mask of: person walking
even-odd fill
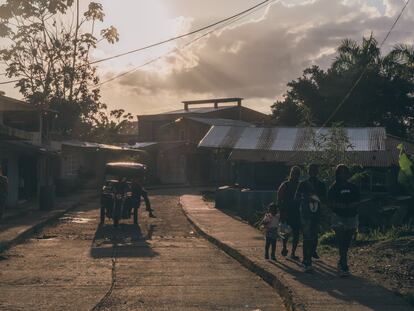
[[[143,198],[146,206],[146,210],[149,214],[150,217],[155,218],[148,195],[147,191],[143,188],[143,182],[142,178],[138,177],[135,177],[132,181],[131,190],[133,199],[139,208],[141,201],[141,197]]]
[[[308,171],[309,174],[309,178],[299,184],[296,196],[300,203],[300,209],[303,238],[303,266],[305,272],[312,270],[312,258],[319,259],[317,252],[318,232],[321,210],[321,201],[326,197],[326,188],[324,183],[318,179],[319,167],[315,164],[311,164]]]
[[[358,211],[357,204],[360,199],[360,195],[358,187],[348,181],[350,177],[350,173],[349,168],[345,165],[341,164],[337,166],[335,174],[335,181],[330,188],[328,192],[328,205],[332,211],[332,227],[335,232],[336,241],[339,251],[338,272],[340,276],[344,277],[350,275],[348,263],[348,251],[353,237],[358,226]]]
[[[3,175],[2,167],[0,165],[0,220],[1,220],[5,211],[6,204],[8,193],[8,181],[7,177]]]
[[[291,229],[292,240],[291,259],[297,260],[300,258],[296,255],[296,251],[299,240],[300,230],[301,224],[299,206],[298,202],[295,197],[298,188],[301,171],[298,166],[293,166],[290,171],[289,178],[281,184],[277,192],[277,204],[280,209],[280,221],[289,225]],[[288,256],[287,244],[289,236],[285,236],[282,241],[283,241],[283,247],[281,252],[282,256]]]
[[[266,235],[265,250],[265,259],[269,259],[269,250],[271,247],[271,259],[276,261],[276,257],[275,255],[277,239],[278,233],[277,232],[280,219],[280,216],[277,205],[275,203],[271,203],[268,207],[268,210],[263,219],[262,222],[265,228]]]

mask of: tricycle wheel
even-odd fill
[[[134,224],[138,224],[138,207],[134,207],[134,216],[133,214],[134,220]]]

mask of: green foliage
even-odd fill
[[[319,244],[322,245],[327,245],[331,246],[335,245],[336,241],[335,236],[335,231],[334,233],[333,229],[322,234],[319,238]]]
[[[365,233],[358,233],[357,236],[356,243],[363,243],[361,244],[370,243],[374,243],[386,241],[394,241],[405,237],[414,236],[414,227],[409,225],[403,225],[405,226],[393,227],[385,229],[381,229],[377,228]],[[319,238],[319,244],[323,246],[336,246],[335,232],[333,230],[329,230],[321,235]]]
[[[360,76],[364,73],[358,85],[352,92],[349,97],[326,125],[330,126],[337,122],[342,122],[344,126],[385,126],[389,133],[405,137],[414,125],[414,97],[410,95],[414,93],[414,50],[411,46],[401,45],[395,46],[391,52],[384,56],[381,55],[377,41],[371,36],[363,39],[361,44],[349,39],[343,41],[337,49],[337,56],[329,69],[323,70],[316,66],[305,69],[302,76],[288,83],[289,89],[282,100],[275,103],[272,108],[274,122],[278,125],[295,125],[312,123],[313,125],[320,126],[326,122],[351,89]]]
[[[404,150],[404,147],[401,143],[398,147],[399,151],[400,149],[399,161],[399,165],[400,169],[398,177],[398,181],[405,189],[409,194],[414,194],[414,179],[413,168],[414,170],[413,160],[409,158],[409,157]]]
[[[357,240],[359,242],[369,242],[369,243],[385,241],[393,241],[402,238],[410,236],[414,236],[414,227],[407,225],[402,226],[393,227],[386,229],[374,229],[366,233],[358,233]]]
[[[347,151],[352,150],[353,146],[349,141],[348,137],[344,129],[338,124],[334,124],[326,131],[319,131],[314,128],[307,128],[309,137],[307,148],[314,151],[309,153],[306,161],[308,165],[314,163],[321,165],[319,171],[321,179],[329,184],[334,181],[335,169],[338,164],[345,164],[350,166],[351,164]]]
[[[91,135],[97,140],[101,142],[106,142],[108,143],[116,141],[117,136],[121,133],[128,132],[132,125],[133,115],[130,113],[126,113],[124,109],[117,109],[110,111],[109,115],[104,112],[99,112],[99,119],[94,127],[91,131]]]
[[[0,35],[8,44],[6,48],[0,50],[0,60],[6,64],[6,74],[8,78],[18,78],[16,85],[29,102],[43,108],[50,108],[60,111],[57,124],[63,135],[70,136],[87,136],[98,123],[107,121],[99,113],[107,108],[100,100],[99,80],[96,74],[96,68],[90,65],[90,53],[99,41],[105,40],[111,43],[118,41],[118,33],[112,26],[102,31],[102,38],[97,38],[94,33],[95,22],[103,22],[104,14],[102,4],[91,2],[77,23],[75,13],[72,21],[68,21],[68,9],[76,10],[73,0],[54,0],[50,1],[40,0],[8,0],[0,8]]]

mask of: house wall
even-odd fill
[[[157,173],[159,181],[164,184],[183,184],[187,183],[187,157],[179,148],[174,150],[162,151],[158,154],[157,161]]]
[[[140,141],[155,141],[159,140],[161,132],[160,131],[161,127],[185,116],[193,116],[211,118],[218,118],[238,120],[254,123],[262,123],[267,121],[271,118],[263,113],[241,106],[235,106],[230,108],[217,110],[205,113],[197,113],[197,111],[184,113],[170,114],[146,115],[138,116],[138,135]]]
[[[0,153],[0,162],[2,166],[3,172],[8,178],[8,190],[7,207],[15,207],[18,202],[19,175],[18,164],[18,155],[16,152],[1,150]]]
[[[0,150],[0,162],[2,166],[4,174],[8,177],[8,194],[7,203],[8,207],[16,207],[20,201],[34,199],[37,195],[38,185],[41,180],[38,174],[39,170],[38,165],[38,156],[35,154],[26,153],[18,150]]]

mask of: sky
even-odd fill
[[[193,37],[186,38],[154,48],[99,64],[98,71],[101,82],[161,56],[160,60],[102,86],[102,99],[110,109],[122,108],[134,114],[153,114],[182,108],[182,101],[189,100],[225,97],[242,97],[246,106],[269,114],[271,105],[287,91],[286,83],[300,76],[303,70],[313,64],[326,69],[335,57],[335,49],[343,39],[349,38],[361,41],[362,36],[372,33],[381,42],[404,4],[403,0],[276,0],[270,5],[189,45],[185,46]],[[117,28],[120,35],[120,41],[112,46],[102,41],[92,55],[92,59],[99,59],[134,49],[185,33],[237,13],[256,4],[262,0],[124,0],[94,0],[103,4],[106,16],[104,22],[97,30],[113,25]],[[407,9],[384,46],[384,53],[397,43],[413,44],[414,1],[408,5]],[[21,98],[17,90],[10,85],[0,87],[9,96]],[[81,7],[85,9],[90,1],[81,0]]]

